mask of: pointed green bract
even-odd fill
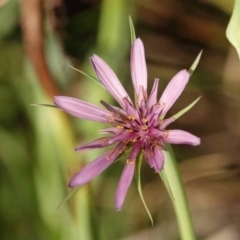
[[[82,71],[68,64],[67,63],[68,66],[78,72],[87,77],[88,77],[93,80],[102,85],[98,79],[86,73],[85,73]]]
[[[182,110],[173,116],[171,117],[174,118],[176,120],[177,119],[187,112],[188,111],[200,100],[201,96],[199,97],[193,102]]]
[[[230,21],[226,30],[226,35],[228,39],[231,43],[236,49],[240,59],[240,0],[235,0],[235,2],[233,12]]]
[[[141,180],[141,169],[142,157],[142,153],[139,157],[139,158],[137,162],[137,186],[140,197],[147,213],[150,219],[152,226],[153,224],[153,219],[149,210],[145,201],[142,193]]]
[[[68,195],[59,205],[57,208],[58,209],[64,204],[74,195],[83,187],[81,186],[77,186],[79,187],[75,187]]]
[[[131,43],[133,43],[133,42],[136,38],[134,26],[132,20],[130,16],[129,17],[129,21],[130,29],[131,39]]]
[[[29,104],[32,106],[39,107],[40,106],[41,107],[45,107],[58,108],[57,106],[49,104]]]
[[[202,54],[202,50],[201,50],[197,57],[190,68],[188,72],[191,74],[194,72],[200,60]]]

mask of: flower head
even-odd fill
[[[54,98],[54,103],[60,108],[70,114],[77,117],[88,120],[105,123],[112,126],[99,131],[102,133],[107,133],[107,137],[102,137],[91,142],[76,148],[76,151],[87,150],[98,148],[102,148],[113,145],[112,150],[106,152],[87,165],[70,180],[69,187],[80,186],[85,184],[101,173],[115,161],[126,149],[131,149],[117,187],[115,199],[115,204],[116,210],[120,210],[122,206],[127,192],[133,178],[137,156],[141,152],[151,168],[158,172],[164,167],[164,159],[163,152],[165,149],[164,143],[198,145],[201,143],[199,138],[185,131],[179,130],[166,130],[169,124],[176,120],[173,118],[164,118],[168,111],[180,95],[188,82],[190,75],[188,71],[182,70],[174,76],[167,86],[160,99],[157,98],[159,79],[155,79],[152,89],[149,95],[147,93],[147,70],[145,58],[144,47],[142,41],[138,38],[133,41],[131,52],[131,73],[135,96],[136,101],[135,106],[115,74],[109,66],[98,55],[93,55],[90,59],[94,69],[101,83],[109,92],[119,104],[121,108],[109,104],[103,101],[100,101],[104,108],[100,108],[91,104],[78,99],[62,96],[58,96]]]

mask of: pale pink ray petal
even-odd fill
[[[110,127],[112,128],[102,129],[98,130],[99,133],[104,134],[116,134],[121,132],[122,130],[115,127]]]
[[[95,177],[105,170],[108,167],[112,164],[115,159],[107,160],[108,153],[105,153],[87,165],[71,179],[69,183],[69,187],[81,186],[92,180]]]
[[[99,79],[104,86],[111,94],[115,99],[121,106],[123,109],[125,106],[125,105],[123,101],[123,98],[128,97],[130,102],[131,101],[127,93],[123,87],[119,80],[113,71],[108,65],[105,61],[98,56],[97,55],[93,55],[90,59],[90,60]]]
[[[157,99],[158,87],[159,83],[159,79],[157,78],[155,78],[155,79],[152,90],[149,96],[148,101],[148,109],[150,110],[155,103],[156,105]]]
[[[150,167],[153,167],[156,173],[157,171],[157,173],[161,170],[162,170],[164,163],[164,156],[162,150],[157,147],[154,147],[153,153],[152,153],[148,159],[148,164],[149,162]]]
[[[93,161],[88,164],[79,172],[73,177],[69,183],[69,187],[80,186],[81,186],[92,180],[95,177],[101,173],[114,162],[117,157],[121,154],[124,149],[124,144],[120,143],[113,151],[109,151],[98,157]]]
[[[160,125],[160,130],[161,130],[165,129],[168,125],[175,121],[175,120],[172,116],[171,118],[165,119],[164,119]]]
[[[120,211],[124,201],[126,194],[131,183],[133,178],[134,174],[136,159],[137,156],[143,144],[142,140],[134,144],[131,152],[123,171],[119,181],[118,184],[115,197],[115,207],[117,211]]]
[[[127,161],[119,181],[118,184],[115,197],[115,207],[117,211],[120,211],[124,201],[126,194],[133,179],[135,168],[135,161]]]
[[[126,118],[127,117],[126,112],[122,109],[107,103],[105,101],[101,100],[100,103],[109,111],[116,114],[117,115],[119,115]],[[123,98],[126,99],[128,98]],[[127,101],[130,102],[132,101]]]
[[[183,71],[178,72],[171,80],[164,91],[159,101],[160,101],[161,104],[164,104],[164,108],[161,114],[163,116],[165,115],[175,102],[182,92],[188,82],[190,75],[186,70],[181,70]]]
[[[128,99],[125,98],[124,100],[125,104],[125,109],[128,116],[128,118],[134,117],[133,118],[132,120],[136,120],[135,119],[139,121],[139,114],[138,112],[128,100]]]
[[[150,128],[149,130],[148,128],[148,133],[153,137],[157,139],[158,139],[164,136],[165,135],[165,131],[163,131],[159,129],[154,128]]]
[[[163,105],[159,104],[159,102],[158,102],[154,105],[153,106],[151,111],[148,115],[148,120],[150,125],[154,124],[154,126],[157,126],[159,123],[160,113],[161,113],[163,109]]]
[[[191,134],[188,132],[181,130],[168,130],[166,136],[163,140],[165,142],[175,144],[187,144],[195,146],[200,144],[200,138]]]
[[[63,96],[56,96],[55,95],[54,100],[55,105],[63,110],[68,113],[79,118],[98,122],[102,122],[107,123],[109,118],[111,117],[111,113],[108,111],[104,109],[102,109],[96,106],[89,103],[75,98]]]
[[[139,96],[141,97],[138,97],[138,107],[139,107],[141,112],[141,116],[146,116],[148,110],[147,105],[147,94],[145,90],[144,90],[142,86],[140,86]]]
[[[142,39],[136,38],[138,39],[135,39],[132,45],[131,52],[131,72],[132,80],[135,92],[137,95],[139,92],[139,87],[142,86],[146,92],[147,88],[147,70],[145,56],[144,46],[141,40]]]
[[[109,139],[108,143],[111,144],[115,143],[119,141],[127,141],[135,138],[136,136],[137,138],[137,134],[133,132],[129,132],[123,131],[121,132],[116,134],[112,137]]]
[[[75,147],[75,151],[82,151],[92,149],[98,148],[102,148],[111,145],[108,143],[109,137],[103,137],[105,138],[100,138],[88,143],[82,145],[77,147]]]

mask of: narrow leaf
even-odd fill
[[[171,117],[174,118],[176,120],[177,119],[187,112],[188,111],[200,100],[201,96],[196,99],[196,100],[186,107],[173,116]]]
[[[228,39],[231,43],[236,49],[240,59],[240,0],[235,0],[235,2],[232,15],[227,28],[226,31],[226,35]]]
[[[170,185],[166,174],[164,169],[162,169],[159,173],[160,176],[165,186],[172,201],[175,201]]]
[[[75,187],[68,195],[59,205],[57,208],[58,209],[64,204],[74,195],[83,187],[81,186],[77,186],[79,187]]]
[[[130,31],[131,39],[131,43],[133,43],[136,38],[134,26],[132,20],[130,16],[129,15],[129,19]]]
[[[150,219],[152,226],[153,224],[153,219],[149,210],[145,201],[142,193],[141,180],[141,168],[142,158],[142,154],[141,154],[137,162],[138,166],[137,167],[137,181],[138,191],[143,204],[148,215]]]
[[[41,107],[45,107],[58,108],[57,106],[49,104],[29,104],[32,106],[39,107],[40,106]]]
[[[201,50],[197,57],[190,68],[188,72],[191,74],[194,72],[200,60],[202,54],[202,50]]]
[[[97,78],[94,77],[86,73],[85,73],[82,71],[68,64],[67,63],[68,66],[78,72],[87,77],[88,77],[93,80],[102,85]]]

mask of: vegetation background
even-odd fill
[[[83,188],[67,203],[57,210],[58,206],[69,192],[67,185],[72,175],[88,162],[94,159],[100,152],[74,153],[74,147],[96,137],[102,125],[73,118],[56,109],[30,106],[34,103],[52,104],[53,95],[65,95],[80,98],[95,104],[102,99],[109,102],[113,101],[100,86],[70,68],[69,64],[88,73],[93,74],[88,57],[95,53],[101,56],[115,71],[131,95],[133,94],[130,76],[129,58],[130,38],[128,16],[132,15],[137,35],[144,41],[148,68],[150,87],[155,77],[160,77],[160,94],[172,76],[182,69],[189,68],[199,52],[203,48],[203,56],[186,89],[169,114],[176,113],[201,95],[201,100],[194,108],[174,123],[174,127],[186,130],[201,137],[202,143],[200,147],[174,146],[187,193],[198,239],[215,240],[240,239],[240,100],[240,69],[239,60],[236,52],[226,39],[225,31],[232,11],[233,1],[199,0],[139,0],[101,0],[0,0],[0,211],[0,238],[6,240],[55,240],[115,240],[180,239],[171,202],[158,176],[146,164],[143,168],[142,175],[143,194],[156,223],[152,227],[133,182],[121,213],[114,210],[114,196],[117,183],[125,161],[118,162]]]

